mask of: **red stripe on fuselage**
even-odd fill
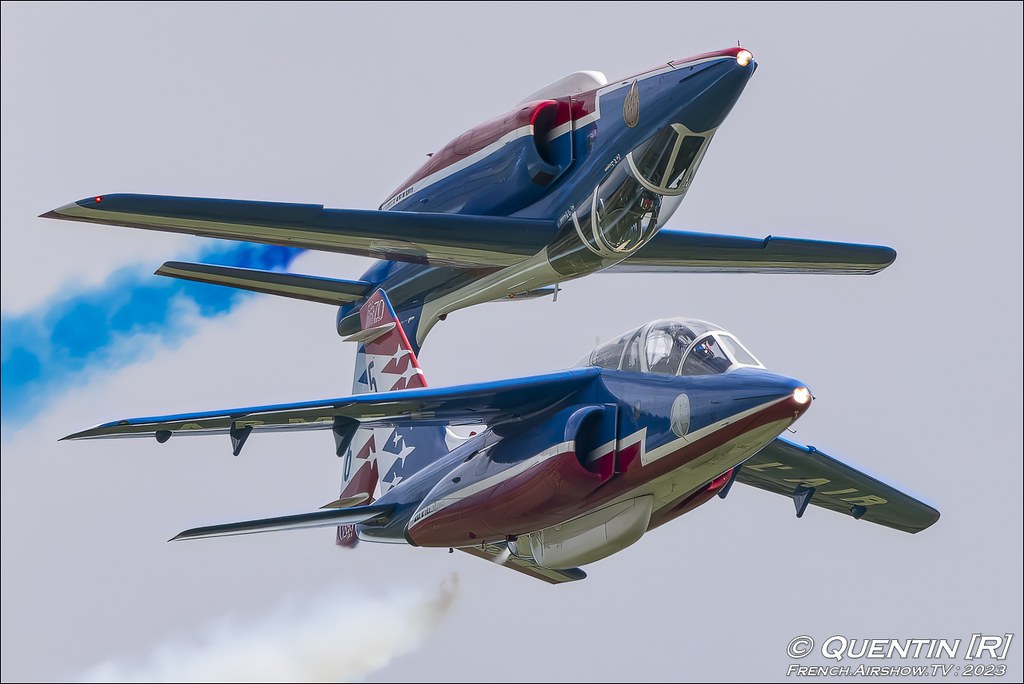
[[[411,543],[421,546],[457,546],[471,544],[478,538],[502,539],[505,527],[536,529],[564,521],[562,511],[576,506],[613,474],[609,471],[593,472],[579,464],[576,453],[570,450],[561,452],[483,490],[469,495],[423,518],[408,527],[407,538]]]
[[[451,546],[470,545],[484,541],[501,541],[506,535],[515,536],[526,534],[548,526],[561,523],[598,508],[625,494],[690,463],[713,450],[758,427],[788,418],[796,419],[808,406],[796,403],[792,398],[765,407],[759,412],[725,427],[691,444],[684,445],[675,451],[646,465],[640,466],[640,442],[620,450],[620,471],[588,495],[565,504],[535,511],[529,516],[518,512],[507,517],[508,528],[495,529],[500,522],[494,515],[495,511],[510,512],[522,502],[521,493],[498,484],[486,490],[472,494],[411,526],[407,534],[409,542],[419,546]],[[628,465],[621,460],[627,451],[630,458]],[[533,474],[549,474],[547,467]]]
[[[485,148],[509,133],[528,125],[533,125],[542,110],[550,106],[559,106],[556,100],[543,100],[529,103],[512,112],[486,122],[466,132],[450,142],[395,190],[385,203],[402,191],[419,181]],[[560,107],[554,126],[562,125],[570,120],[569,108]]]
[[[672,60],[669,64],[674,66],[683,65],[692,62],[719,57],[736,57],[741,52],[748,49],[739,46],[704,53],[677,60]]]
[[[742,47],[734,47],[725,49],[703,53],[685,58],[676,60],[672,60],[666,63],[618,80],[624,83],[644,76],[653,72],[661,70],[668,66],[675,68],[684,67],[695,62],[722,57],[736,57],[740,52],[746,49]]]
[[[688,512],[713,499],[728,482],[734,469],[731,469],[715,479],[710,483],[685,494],[674,501],[658,510],[654,513],[648,526],[648,531],[664,524]]]

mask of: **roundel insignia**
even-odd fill
[[[691,404],[688,396],[684,393],[679,395],[673,403],[671,410],[671,430],[680,437],[684,437],[689,431],[691,420]]]
[[[637,126],[639,120],[640,108],[640,102],[638,84],[636,80],[634,80],[625,98],[623,106],[623,115],[624,121],[628,127],[632,128]]]

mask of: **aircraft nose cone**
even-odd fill
[[[792,390],[789,398],[787,402],[794,412],[794,421],[804,414],[810,407],[813,402],[813,395],[807,386],[801,383],[796,385]]]
[[[689,97],[681,112],[682,123],[695,132],[702,132],[718,127],[730,112],[756,69],[756,63],[751,59],[746,65],[742,65],[733,58],[689,74],[683,74],[679,85]]]
[[[802,385],[795,388],[792,392],[792,398],[795,403],[800,406],[809,406],[813,398],[808,388]]]
[[[750,368],[740,368],[728,374],[743,388],[744,395],[761,398],[771,398],[793,411],[801,415],[808,409],[813,401],[813,396],[807,385],[796,379],[776,374],[766,370]]]

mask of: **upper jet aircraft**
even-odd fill
[[[98,195],[61,207],[42,216],[368,256],[380,259],[358,280],[341,280],[181,262],[166,262],[157,274],[339,305],[338,333],[349,337],[359,332],[359,309],[377,288],[385,288],[417,352],[434,324],[452,312],[481,302],[556,294],[560,283],[602,270],[633,272],[718,272],[875,273],[892,263],[896,253],[887,247],[772,237],[759,239],[671,230],[663,227],[680,205],[713,138],[757,67],[750,50],[736,47],[669,62],[651,70],[610,82],[599,71],[576,72],[534,93],[509,112],[465,132],[436,152],[374,211],[326,208],[317,205],[127,194]]]

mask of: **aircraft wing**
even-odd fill
[[[803,446],[780,438],[775,440],[742,465],[736,478],[739,482],[793,498],[800,516],[808,503],[891,528],[911,533],[917,533],[929,527],[939,519],[939,511],[886,484],[809,446]]]
[[[452,214],[340,209],[325,208],[321,205],[131,194],[114,194],[87,198],[46,213],[41,217],[80,221],[342,253],[368,257],[433,265],[472,268],[509,266],[535,254],[551,241],[557,231],[555,221]]]
[[[613,272],[633,272],[640,273],[665,272],[778,273],[864,274],[877,273],[891,264],[896,258],[896,252],[889,247],[769,236],[764,239],[662,229],[648,243],[627,259],[609,269]]]
[[[398,426],[436,424],[479,424],[500,422],[530,415],[559,403],[588,384],[601,373],[597,368],[585,368],[509,380],[449,387],[404,390],[315,401],[173,415],[124,419],[103,424],[68,436],[63,439],[82,439],[136,437],[155,437],[163,443],[173,435],[231,434],[233,440],[245,440],[251,432],[333,428],[340,433],[353,433],[357,426]]]
[[[581,580],[587,577],[586,573],[580,568],[573,568],[557,570],[542,567],[526,559],[508,555],[504,545],[488,544],[484,548],[476,547],[465,547],[458,549],[471,555],[491,561],[510,569],[551,584],[557,584]],[[504,557],[504,560],[499,563],[496,559]]]

